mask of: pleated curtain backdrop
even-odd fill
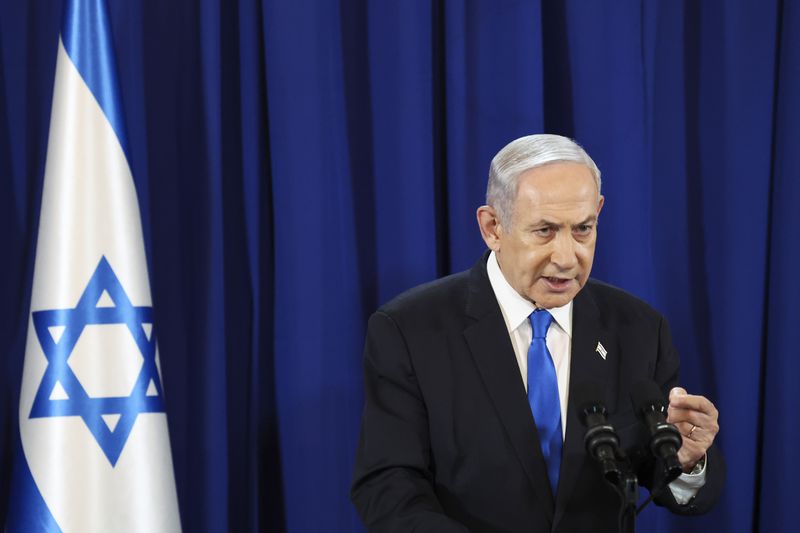
[[[651,507],[638,520],[640,531],[793,531],[793,481],[800,475],[797,380],[800,239],[794,221],[800,193],[800,5],[786,1],[555,1],[179,0],[149,3],[109,0],[134,175],[142,209],[182,523],[185,531],[361,532],[348,492],[362,403],[361,354],[366,317],[380,304],[410,286],[471,266],[483,250],[473,213],[483,198],[489,160],[504,144],[521,135],[546,131],[575,137],[602,169],[605,202],[593,275],[645,298],[668,317],[682,358],[682,380],[687,389],[709,396],[721,410],[719,442],[730,466],[723,500],[710,515],[686,520]],[[11,464],[18,442],[17,410],[59,25],[60,2],[1,0],[0,5],[0,286],[0,381],[0,521],[7,515]]]

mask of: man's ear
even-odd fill
[[[478,208],[476,215],[482,237],[488,248],[496,252],[500,251],[500,243],[503,230],[496,212],[494,208],[488,205],[484,205]]]

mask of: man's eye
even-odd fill
[[[550,236],[553,232],[553,228],[549,227],[543,227],[545,228],[540,228],[533,230],[533,233],[538,236],[542,237],[546,237]]]
[[[588,224],[584,224],[577,226],[574,230],[576,234],[581,235],[587,235],[591,232],[592,228],[592,226]]]

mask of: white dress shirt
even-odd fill
[[[487,272],[489,280],[501,310],[513,347],[523,382],[527,392],[527,356],[532,337],[532,331],[529,316],[536,308],[533,303],[521,296],[508,282],[501,271],[494,252],[491,252],[487,262]],[[553,360],[556,373],[561,412],[562,439],[565,438],[566,432],[572,333],[572,315],[573,303],[571,301],[562,307],[547,309],[554,319],[546,335],[546,344]],[[702,471],[696,474],[683,474],[668,486],[679,504],[686,504],[705,483],[705,464]]]
[[[505,323],[510,336],[524,385],[527,392],[527,357],[532,338],[532,331],[529,316],[537,308],[530,301],[524,298],[509,284],[500,270],[495,254],[492,251],[487,262],[487,271],[490,283],[500,306]],[[554,363],[560,400],[562,427],[562,439],[565,438],[567,414],[569,377],[571,356],[572,310],[572,301],[564,306],[548,310],[554,319],[546,334],[546,344]]]

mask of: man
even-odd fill
[[[584,429],[570,400],[583,382],[600,382],[606,391],[605,404],[624,447],[635,448],[646,442],[631,406],[630,387],[644,379],[655,380],[669,396],[668,420],[676,425],[684,439],[678,455],[684,474],[659,493],[656,502],[684,515],[704,512],[715,502],[724,479],[724,463],[712,444],[718,429],[717,412],[711,402],[677,387],[679,362],[665,320],[647,304],[618,289],[589,279],[603,200],[599,170],[585,151],[570,139],[553,135],[534,135],[515,140],[498,153],[491,163],[486,204],[477,210],[478,225],[489,251],[472,269],[413,289],[385,305],[370,318],[365,349],[365,405],[351,497],[369,531],[461,532],[618,531],[619,498],[583,449]],[[645,461],[635,464],[641,482],[653,484],[653,463]]]

